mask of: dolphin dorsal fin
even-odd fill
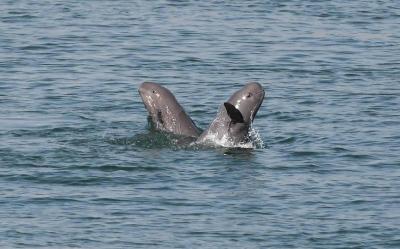
[[[241,113],[236,107],[231,104],[227,102],[225,102],[224,105],[226,109],[228,115],[232,120],[233,122],[240,123],[244,123],[244,121],[243,117]]]

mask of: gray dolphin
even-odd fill
[[[251,124],[255,118],[256,114],[262,103],[265,95],[265,92],[260,84],[255,82],[252,82],[247,84],[239,90],[234,93],[219,109],[217,115],[208,128],[208,129],[203,132],[197,140],[199,143],[220,141],[225,140],[232,146],[242,143],[246,143],[250,141],[249,132]]]
[[[166,88],[156,83],[150,82],[145,82],[140,85],[138,91],[156,129],[172,133],[177,135],[181,135],[193,137],[197,137],[200,135],[200,131],[178,102],[172,93]]]

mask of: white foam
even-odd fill
[[[254,147],[252,148],[258,148],[262,149],[265,148],[264,145],[264,143],[259,132],[256,129],[255,130],[251,124],[249,134],[250,140],[253,144]]]
[[[228,136],[226,134],[221,137],[217,136],[217,134],[215,133],[211,133],[207,134],[204,138],[204,141],[214,144],[218,146],[230,148],[248,148],[252,149],[259,148],[264,148],[264,144],[258,131],[256,130],[251,126],[249,132],[249,141],[247,142],[236,143]]]

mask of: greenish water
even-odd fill
[[[7,248],[400,248],[400,113],[400,3],[396,1],[226,1],[30,1],[0,1],[0,247]],[[251,150],[214,148],[197,148],[181,146],[165,135],[149,131],[144,107],[136,88],[144,81],[154,81],[169,87],[198,125],[204,129],[215,116],[218,106],[247,81],[259,81],[266,89],[266,98],[253,124],[264,145]]]

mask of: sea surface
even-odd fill
[[[0,0],[0,248],[348,248],[400,248],[400,1],[310,1],[166,1],[88,0],[52,1]],[[149,130],[146,111],[136,88],[144,81],[158,82],[170,89],[199,127],[205,129],[215,116],[219,106],[248,81],[257,81],[265,87],[266,97],[253,125],[260,139],[258,145],[251,149],[181,147],[165,135]]]

